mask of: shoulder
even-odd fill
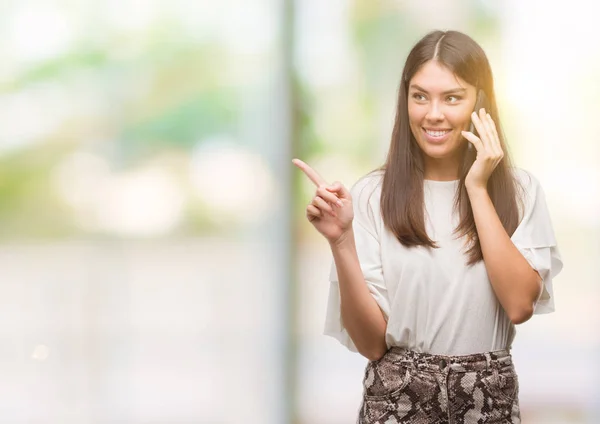
[[[517,184],[517,188],[520,190],[520,194],[524,197],[535,197],[540,186],[540,182],[531,172],[521,168],[513,167],[512,169],[513,175]]]
[[[528,171],[522,168],[516,167],[511,168],[514,177],[517,182],[522,185],[527,185],[531,184],[534,180],[534,178],[532,174]]]
[[[514,168],[514,174],[521,187],[517,187],[517,194],[524,200],[523,205],[519,201],[520,213],[520,217],[519,224],[512,235],[511,238],[518,247],[523,248],[540,249],[544,247],[551,247],[556,245],[556,241],[553,230],[552,221],[546,200],[545,192],[540,182],[531,172],[520,169]]]
[[[538,209],[545,203],[545,194],[539,180],[529,171],[519,168],[512,168],[516,183],[516,193],[519,200],[519,207],[520,215],[530,215],[534,209]]]
[[[350,189],[356,220],[367,220],[376,223],[380,220],[380,206],[381,190],[383,178],[383,171],[375,170],[361,177]]]
[[[378,203],[380,196],[383,177],[383,171],[379,170],[375,170],[363,176],[351,187],[350,191],[354,202],[365,203],[371,203],[374,201]]]

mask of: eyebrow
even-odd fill
[[[455,88],[453,89],[447,90],[442,93],[443,94],[459,93],[463,93],[466,92],[466,89],[462,88]],[[425,89],[415,84],[411,84],[410,88],[429,94]]]

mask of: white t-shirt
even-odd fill
[[[515,327],[509,319],[494,293],[483,260],[470,267],[466,266],[467,257],[462,246],[464,239],[455,240],[452,234],[459,221],[458,212],[453,213],[453,203],[458,181],[424,181],[425,214],[426,230],[431,239],[437,242],[438,250],[421,246],[405,248],[384,225],[380,210],[382,170],[361,178],[351,189],[355,215],[353,223],[357,251],[362,271],[369,290],[388,320],[386,338],[387,347],[400,346],[422,352],[446,355],[462,355],[510,348],[515,335]],[[532,175],[520,168],[512,168],[525,191],[524,211],[519,207],[520,223],[511,239],[529,263],[542,276],[544,288],[533,313],[548,313],[554,310],[552,280],[562,269],[562,262],[555,238],[542,187]],[[332,260],[330,279],[330,288],[324,333],[334,337],[353,352],[356,348],[343,325],[341,315],[339,286],[335,264]]]

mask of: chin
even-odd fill
[[[441,159],[447,157],[452,154],[452,150],[448,150],[447,146],[443,145],[439,146],[431,146],[427,144],[421,144],[420,147],[423,153],[430,157],[437,159]]]
[[[460,153],[461,149],[460,144],[456,143],[456,140],[449,140],[445,143],[438,145],[433,145],[429,143],[425,140],[419,140],[417,143],[422,151],[429,157],[437,159],[441,159],[451,157],[456,155]]]

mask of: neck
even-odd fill
[[[438,168],[426,167],[426,170],[424,174],[424,179],[428,180],[443,181],[453,181],[459,179],[459,174],[456,166],[445,168]]]
[[[438,181],[453,181],[459,179],[460,159],[461,157],[459,153],[456,157],[447,158],[433,158],[423,154],[424,164],[425,166],[424,179]]]

